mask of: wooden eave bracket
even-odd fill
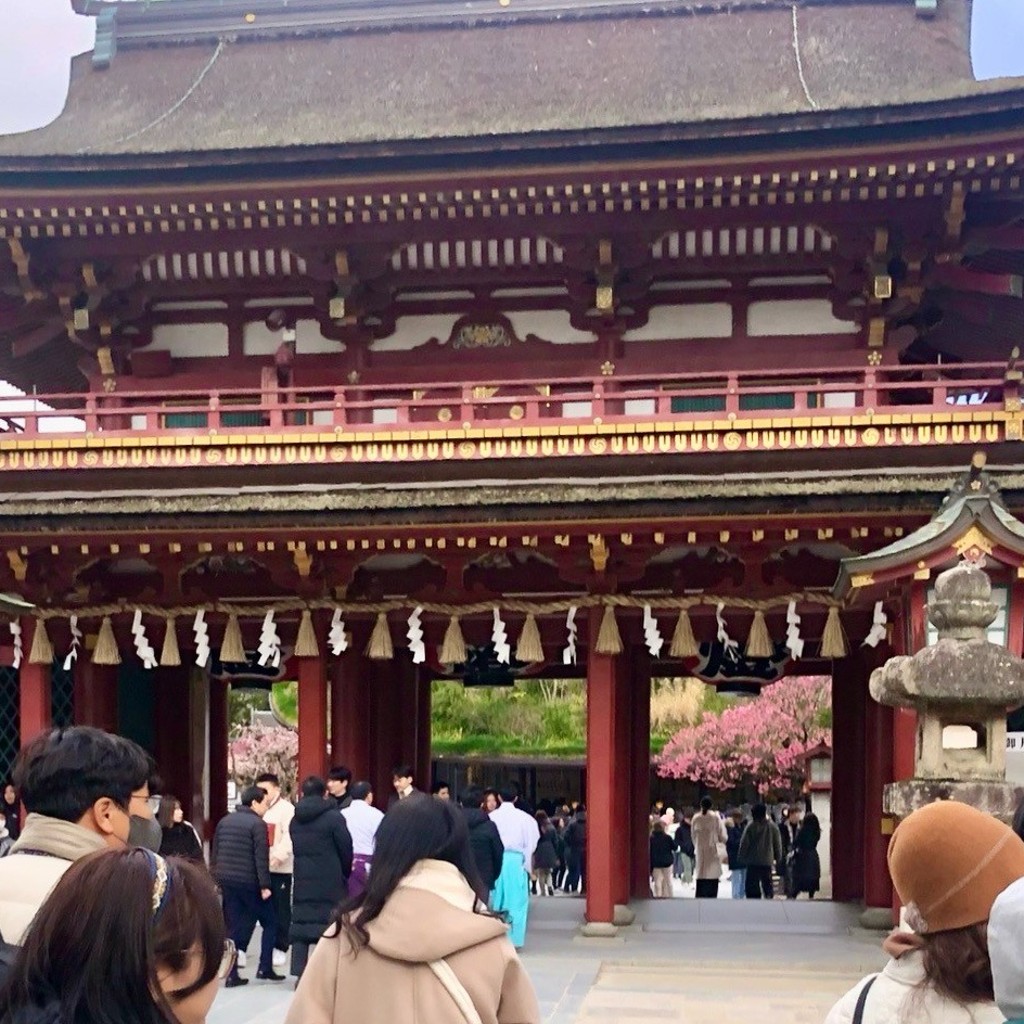
[[[915,0],[915,7],[918,17],[931,18],[936,16],[938,8],[938,0]]]

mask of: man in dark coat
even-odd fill
[[[222,891],[225,919],[229,934],[239,950],[245,950],[257,921],[262,929],[261,950],[257,979],[280,981],[285,979],[273,971],[273,955],[276,932],[276,919],[271,888],[268,833],[263,818],[269,802],[266,790],[252,786],[243,790],[238,808],[219,822],[215,831],[211,854],[211,871]],[[226,979],[226,987],[248,984],[248,979],[241,978],[235,965]]]
[[[493,890],[503,864],[504,847],[497,828],[488,815],[482,808],[483,792],[477,787],[469,787],[461,793],[459,800],[465,815],[470,834],[470,845],[479,874],[489,893]]]
[[[341,765],[330,768],[326,783],[329,796],[334,802],[336,809],[340,811],[346,809],[352,803],[352,796],[350,791],[353,773],[348,767]]]
[[[579,891],[582,895],[585,891],[586,879],[586,807],[580,804],[565,831],[564,836],[567,870],[564,890],[566,893]]]
[[[290,934],[292,946],[291,974],[301,978],[307,962],[310,945],[317,942],[325,930],[334,909],[347,896],[347,884],[353,861],[353,844],[344,816],[337,811],[335,801],[328,795],[325,780],[311,775],[301,784],[301,798],[297,804],[290,828],[294,857],[292,916]]]

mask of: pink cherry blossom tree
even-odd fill
[[[822,744],[831,746],[831,681],[829,677],[787,677],[767,687],[752,701],[732,706],[717,714],[706,714],[699,724],[682,729],[671,738],[657,759],[658,773],[664,777],[683,778],[703,783],[711,789],[726,790],[751,781],[762,792],[772,789],[792,790],[799,787],[803,779],[805,753]]]
[[[279,776],[282,787],[286,792],[294,793],[296,789],[298,742],[297,731],[288,728],[255,724],[237,728],[229,744],[229,762],[232,775],[239,787],[252,784],[256,776],[263,772],[273,772]]]

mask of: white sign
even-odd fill
[[[1006,738],[1006,750],[1009,752],[1024,752],[1024,732],[1008,732]]]

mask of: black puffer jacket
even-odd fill
[[[503,860],[504,847],[496,825],[484,811],[474,808],[463,808],[470,834],[470,844],[476,866],[481,879],[488,891],[493,890],[496,881],[501,872]]]
[[[267,828],[261,817],[250,808],[242,807],[221,820],[216,827],[211,852],[211,872],[218,883],[265,889],[271,889],[268,835]]]
[[[534,869],[553,870],[558,866],[559,858],[557,846],[558,842],[558,837],[556,829],[552,825],[548,824],[541,829],[537,846],[534,853],[533,863]]]
[[[321,937],[336,906],[347,895],[347,881],[351,872],[353,856],[352,839],[343,816],[336,808],[334,800],[315,797],[304,797],[297,803],[290,830],[294,854],[293,899],[290,935],[292,941],[315,943]]]

